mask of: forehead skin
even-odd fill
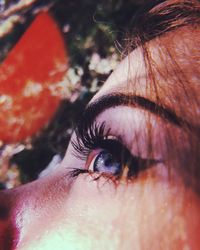
[[[17,250],[61,250],[65,249],[74,250],[96,249],[125,250],[133,249],[137,250],[144,249],[184,250],[189,249],[198,250],[200,243],[199,237],[200,233],[200,202],[198,197],[178,179],[170,181],[158,174],[155,167],[140,175],[133,183],[122,183],[116,190],[111,183],[102,179],[98,182],[92,180],[92,176],[80,175],[72,184],[66,176],[68,169],[75,166],[79,163],[71,153],[71,145],[68,150],[59,170],[45,178],[20,188],[13,195],[13,199],[18,199],[15,211],[19,232],[19,242]],[[118,67],[92,101],[103,95],[114,92],[129,92],[146,97],[157,102],[156,90],[149,87],[143,58],[140,48],[131,53]],[[177,88],[169,73],[169,77],[165,77],[165,82],[160,75],[155,76],[160,79],[157,91],[162,102],[180,112],[177,107],[173,105],[166,95],[173,95],[175,91],[170,91],[169,82],[177,90],[177,94],[182,93]],[[172,33],[165,37],[160,38],[159,42],[171,42],[171,46],[181,40],[183,29]],[[163,63],[153,41],[148,44],[151,48],[150,52],[154,60],[162,69]],[[191,80],[191,92],[196,88]],[[191,42],[196,40],[185,34]],[[191,30],[192,34],[196,37],[196,33]],[[173,52],[173,56],[177,53]]]
[[[183,27],[174,32],[170,32],[149,42],[146,47],[146,51],[145,51],[139,47],[124,59],[117,69],[109,78],[98,94],[93,98],[95,99],[104,94],[112,92],[131,92],[136,95],[143,96],[153,101],[171,109],[179,116],[184,116],[185,119],[197,125],[200,125],[200,94],[200,83],[199,85],[200,77],[199,69],[200,63],[200,51],[199,47],[200,41],[200,30],[190,27]],[[149,58],[144,59],[144,53],[148,53]]]

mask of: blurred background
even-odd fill
[[[43,176],[57,166],[64,156],[71,134],[78,119],[85,106],[115,68],[122,57],[127,35],[133,25],[135,13],[145,0],[105,0],[100,1],[94,0],[78,0],[74,1],[68,0],[0,0],[0,136],[0,189],[12,188],[31,181]]]

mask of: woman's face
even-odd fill
[[[101,249],[185,249],[199,249],[200,241],[200,200],[194,187],[186,182],[181,173],[181,167],[186,163],[190,151],[188,139],[188,135],[184,132],[180,122],[181,106],[185,104],[182,98],[181,87],[175,81],[172,69],[174,63],[168,64],[169,74],[163,78],[159,70],[153,74],[160,83],[153,87],[152,80],[147,74],[142,51],[138,48],[122,61],[87,107],[77,133],[72,135],[72,141],[69,146],[60,167],[49,175],[29,184],[8,192],[2,193],[0,197],[0,232],[3,236],[2,244],[6,250],[12,240],[18,242],[16,250],[26,250]],[[195,43],[199,36],[187,28],[167,35],[159,40],[161,44],[166,44],[170,41],[174,57],[180,68],[189,76],[189,69],[186,56],[192,51],[184,49],[184,61],[181,52],[185,42]],[[167,54],[164,61],[158,48],[158,41],[151,41],[148,46],[152,61],[156,62],[160,69],[166,69]],[[196,90],[196,84],[191,79],[189,91]]]

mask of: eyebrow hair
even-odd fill
[[[113,108],[119,106],[127,106],[132,107],[141,108],[148,111],[153,114],[160,117],[165,120],[179,127],[185,126],[188,127],[191,125],[186,121],[176,115],[173,111],[154,102],[150,100],[140,96],[129,94],[116,93],[112,93],[112,94],[105,95],[101,97],[95,101],[89,104],[88,105],[82,115],[79,124],[78,122],[78,126],[83,127],[79,129],[82,130],[84,126],[86,128],[91,124],[92,124],[98,115],[106,110],[110,108]]]

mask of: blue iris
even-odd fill
[[[122,165],[119,160],[115,159],[117,158],[113,156],[113,154],[107,151],[103,151],[99,153],[99,154],[96,158],[94,162],[94,171],[98,172],[107,173],[114,175],[119,175],[122,169]]]

